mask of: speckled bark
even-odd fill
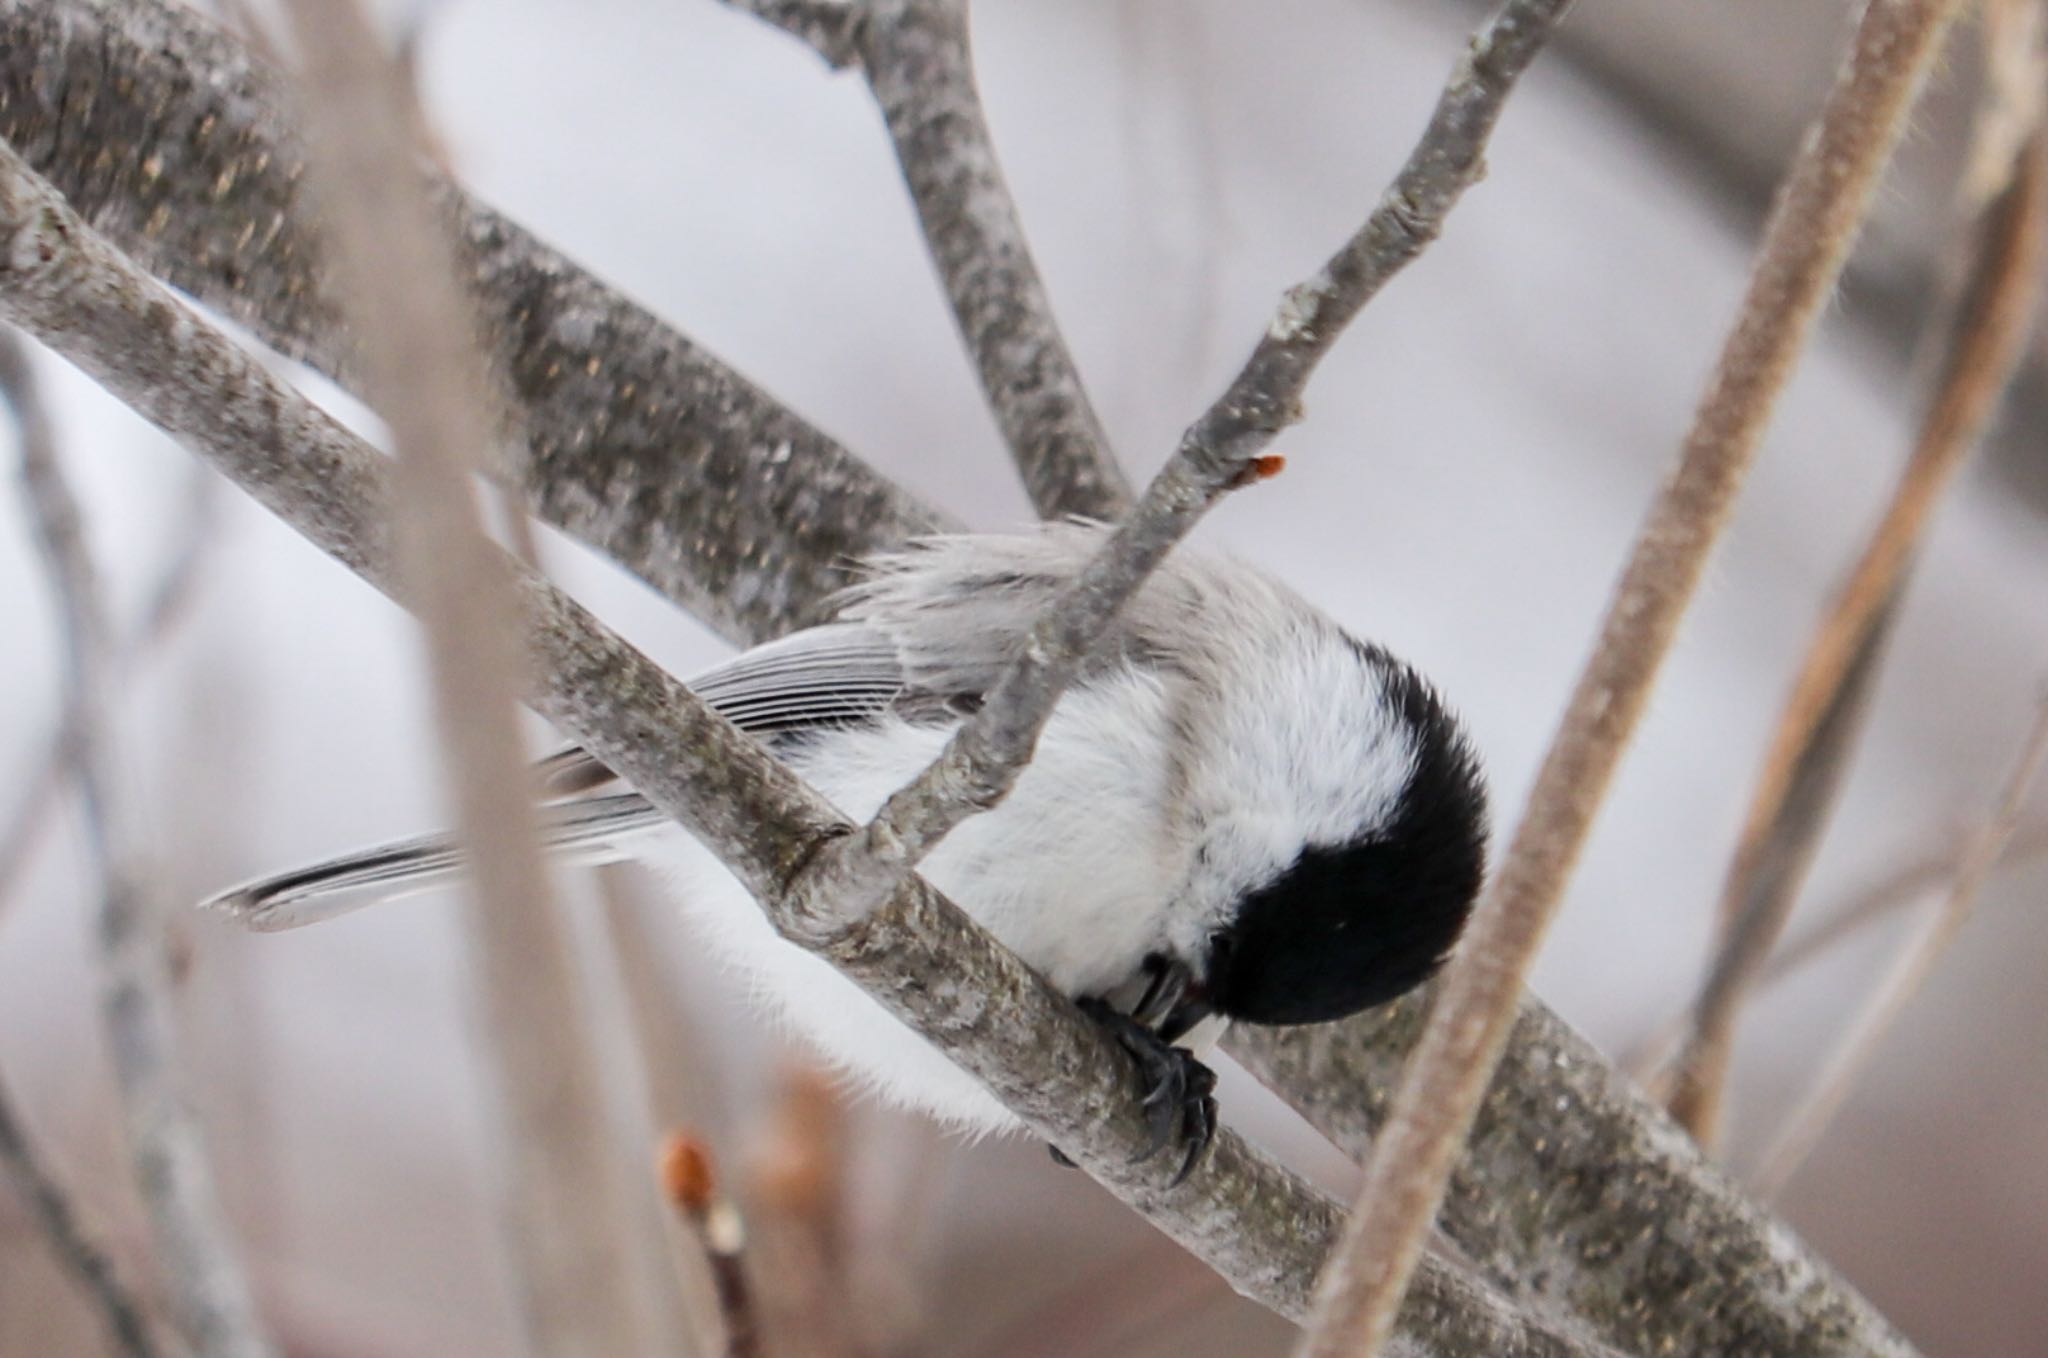
[[[1113,520],[1127,510],[1132,496],[1067,348],[998,165],[973,76],[966,0],[868,0],[857,31],[860,62],[882,111],[935,264],[990,404],[1037,510],[1044,517],[1075,514]]]
[[[438,181],[435,191],[463,241],[494,370],[507,386],[519,428],[505,449],[509,475],[525,488],[540,516],[607,554],[734,639],[779,632],[816,619],[819,601],[843,580],[844,564],[871,547],[943,525],[942,519],[697,346],[460,190]],[[252,329],[279,350],[352,383],[346,340],[323,290],[318,251],[297,208],[303,162],[268,73],[240,44],[182,6],[100,0],[0,0],[0,132],[97,227],[154,272]]]
[[[752,888],[783,933],[833,959],[895,1012],[991,1085],[1030,1126],[1245,1293],[1295,1320],[1305,1315],[1317,1270],[1336,1233],[1342,1209],[1226,1130],[1188,1182],[1170,1189],[1171,1156],[1134,1162],[1146,1142],[1132,1070],[1110,1038],[918,877],[868,918],[849,927],[837,915],[813,916],[784,888],[821,845],[852,830],[822,799],[673,679],[553,588],[506,561],[522,593],[537,665],[528,701],[702,839]],[[0,317],[20,324],[243,486],[300,532],[394,597],[384,464],[378,454],[265,370],[111,249],[7,148],[0,145]],[[1399,1327],[1408,1352],[1452,1358],[1482,1352],[1521,1358],[1598,1358],[1605,1351],[1519,1317],[1495,1294],[1432,1260]]]
[[[1851,1354],[1906,1358],[1913,1348],[1865,1301],[1700,1153],[1689,1138],[1554,1014],[1528,1000],[1451,1184],[1438,1224],[1493,1283],[1553,1314],[1579,1315],[1605,1341],[1634,1354],[1753,1354],[1784,1358],[1836,1358]],[[1236,1027],[1225,1041],[1227,1050],[1347,1152],[1362,1160],[1387,1113],[1408,1054],[1421,1031],[1429,991],[1340,1024],[1292,1029]]]

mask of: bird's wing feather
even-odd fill
[[[692,690],[741,728],[762,737],[870,719],[886,710],[905,688],[901,667],[885,635],[859,624],[829,624],[809,629],[747,652],[696,677]],[[463,861],[451,837],[435,835],[379,846],[233,888],[206,903],[259,930],[286,930],[441,885],[461,874]],[[536,772],[548,804],[541,808],[542,843],[551,856],[587,865],[629,856],[622,843],[668,821],[641,796],[625,790],[609,767],[574,746],[538,762]]]
[[[862,721],[932,701],[957,707],[979,701],[1025,644],[1031,624],[1073,579],[1106,536],[1102,526],[1072,521],[1012,535],[935,536],[871,561],[868,577],[842,596],[839,622],[817,626],[743,653],[693,679],[692,690],[741,728],[764,738]],[[1134,662],[1170,668],[1179,653],[1214,636],[1220,644],[1255,645],[1271,620],[1291,614],[1269,596],[1277,587],[1224,561],[1175,553],[1125,607],[1089,666],[1099,668]],[[261,928],[291,928],[438,884],[461,871],[460,859],[448,837],[430,837],[376,848],[236,888],[210,902]],[[536,770],[545,797],[543,836],[549,850],[587,861],[620,857],[615,842],[665,820],[597,759],[575,747],[541,760]]]
[[[245,883],[204,902],[203,908],[220,910],[259,932],[283,930],[321,921],[382,901],[402,897],[439,886],[459,876],[465,864],[451,836],[431,835],[364,850],[289,872]],[[628,840],[667,822],[667,818],[636,793],[623,793],[552,804],[540,809],[540,836],[546,852],[565,861],[593,865],[629,857]]]
[[[744,731],[761,737],[870,720],[885,711],[905,690],[903,667],[892,642],[877,628],[853,623],[832,623],[806,629],[742,653],[694,677],[688,685],[697,696]],[[554,799],[580,795],[617,781],[614,772],[579,747],[569,747],[538,762],[536,769],[543,794]]]

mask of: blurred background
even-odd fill
[[[1315,380],[1282,477],[1227,502],[1196,540],[1258,561],[1436,678],[1478,735],[1504,833],[1511,828],[1643,509],[1673,454],[1735,304],[1771,184],[1825,90],[1852,13],[1843,0],[1737,0],[1691,7],[1582,0],[1566,38],[1525,81],[1446,237],[1366,311]],[[286,936],[251,938],[182,907],[232,881],[442,822],[418,647],[402,615],[57,361],[42,362],[61,437],[122,617],[142,612],[167,563],[198,547],[184,615],[135,673],[121,715],[155,855],[155,903],[171,913],[194,1079],[265,1310],[287,1353],[385,1358],[515,1351],[515,1312],[494,1228],[495,1167],[451,903],[427,897]],[[480,195],[669,320],[889,474],[978,527],[1016,525],[1030,515],[951,326],[869,94],[778,32],[708,0],[449,0],[392,15],[421,29],[419,86],[448,160]],[[1278,8],[1178,0],[983,0],[974,8],[978,62],[998,147],[1053,298],[1123,463],[1142,478],[1235,369],[1277,300],[1356,226],[1413,142],[1480,6],[1431,0],[1308,0]],[[1539,964],[1538,993],[1610,1054],[1627,1059],[1692,998],[1711,942],[1714,905],[1770,725],[1829,589],[1859,548],[1908,448],[1918,401],[1908,356],[1934,280],[1978,64],[1967,32],[1938,73],[1850,278],[1788,396]],[[796,1159],[823,1157],[858,1352],[951,1358],[1284,1352],[1292,1334],[1031,1142],[955,1143],[908,1117],[834,1103],[631,879],[616,884],[691,1035],[673,1088],[653,1089],[622,1059],[605,1069],[623,1154],[651,1197],[656,1123],[698,1125],[767,1220]],[[2047,866],[2021,855],[1995,875],[1973,920],[1780,1204],[1792,1223],[1926,1350],[1958,1358],[2031,1352],[2048,1326],[2048,1125]],[[1800,919],[1818,918],[1954,843],[1987,815],[2048,671],[2048,473],[2038,372],[1932,528]],[[68,800],[0,899],[0,1071],[119,1259],[145,1270],[148,1251],[119,1144],[91,958],[92,883]],[[1740,1175],[1801,1093],[1906,930],[1901,912],[1760,995],[1743,1025],[1727,1155]],[[21,515],[0,512],[3,767],[34,768],[62,699],[53,612]],[[0,1195],[0,1355],[95,1354],[105,1342],[9,1196]],[[563,539],[544,542],[550,568],[631,638],[684,675],[724,653],[708,632]],[[1224,1116],[1336,1192],[1355,1171],[1252,1083],[1225,1071]],[[567,878],[600,1026],[622,1046],[630,1019],[591,880]],[[28,797],[27,773],[1,780],[0,815]]]

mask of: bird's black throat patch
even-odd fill
[[[1428,979],[1439,968],[1458,938],[1482,882],[1487,828],[1484,790],[1476,759],[1441,700],[1419,675],[1375,652],[1369,659],[1384,666],[1384,691],[1414,736],[1415,765],[1392,820],[1355,842],[1306,848],[1288,869],[1244,900],[1231,927],[1213,939],[1206,990],[1219,1013],[1265,1025],[1327,1022],[1392,1000]]]

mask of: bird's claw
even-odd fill
[[[1157,1032],[1098,998],[1080,1000],[1081,1009],[1106,1028],[1137,1066],[1142,1088],[1141,1110],[1146,1120],[1148,1145],[1132,1159],[1134,1163],[1150,1160],[1174,1140],[1176,1129],[1186,1146],[1182,1162],[1170,1186],[1177,1186],[1189,1176],[1210,1147],[1217,1125],[1214,1073],[1189,1051],[1169,1044]]]

